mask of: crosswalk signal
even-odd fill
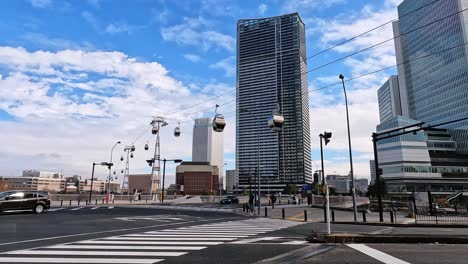
[[[332,133],[330,132],[324,132],[323,136],[325,143],[326,146],[330,141],[331,136],[332,138]]]

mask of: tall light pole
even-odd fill
[[[354,220],[356,223],[357,219],[357,214],[356,197],[354,179],[353,163],[352,158],[352,148],[351,144],[350,127],[349,121],[348,106],[347,95],[344,82],[344,77],[341,73],[339,76],[340,80],[341,78],[345,99],[346,108],[347,128],[348,135],[349,151],[350,167],[351,185],[351,189],[353,205],[353,210]]]
[[[110,185],[111,173],[111,169],[112,165],[109,166],[109,171],[107,187],[107,194],[110,194]],[[110,157],[110,162],[108,163],[112,164],[112,162],[113,152],[116,146],[121,143],[119,140],[118,143],[117,141],[113,147],[112,146]]]
[[[260,173],[260,120],[257,116],[247,109],[243,108],[241,108],[240,110],[239,108],[239,113],[249,113],[256,119],[257,127],[257,153],[258,151],[257,156],[258,162],[257,160],[258,169],[257,167],[258,173],[258,202],[258,215],[260,215],[261,211],[261,191],[260,186],[261,182]]]

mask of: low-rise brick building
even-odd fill
[[[217,166],[213,166],[208,162],[182,162],[176,169],[176,174],[177,194],[190,195],[196,195],[219,194],[219,169]]]

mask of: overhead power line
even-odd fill
[[[344,81],[347,82],[362,78],[366,76],[370,75],[390,69],[404,64],[412,62],[432,56],[438,54],[454,49],[467,45],[468,43],[464,43],[445,49],[432,53],[409,60],[390,66],[361,75],[348,79]],[[333,86],[342,84],[342,82],[338,82],[333,84],[332,84],[319,88],[311,90],[307,93],[310,93],[321,90],[326,89]]]
[[[306,58],[306,60],[315,57],[324,53],[328,51],[336,48],[356,39],[367,34],[380,28],[396,21],[400,18],[402,18],[416,12],[441,0],[436,0],[434,1],[429,3],[422,6],[403,15],[399,17],[384,23],[364,32],[360,34],[345,40],[337,44],[325,49]]]

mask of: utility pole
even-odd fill
[[[332,138],[332,133],[330,132],[323,132],[325,133],[319,135],[320,139],[321,155],[321,162],[323,182],[323,186],[325,190],[326,198],[326,212],[325,217],[326,215],[327,229],[327,234],[331,233],[330,221],[330,217],[329,196],[329,189],[327,185],[326,178],[324,171],[323,149],[322,140],[322,138],[325,142],[325,146],[329,143],[331,136]]]

